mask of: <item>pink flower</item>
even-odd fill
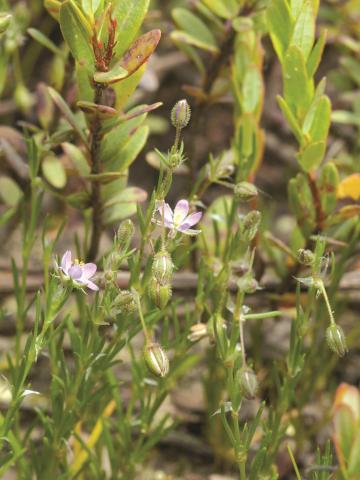
[[[87,287],[92,290],[96,291],[99,290],[98,286],[89,279],[92,278],[96,272],[97,268],[96,264],[92,263],[87,263],[85,264],[76,259],[73,263],[72,259],[72,255],[70,250],[67,250],[62,257],[60,267],[62,275],[67,279],[71,279],[75,285],[80,288]]]
[[[177,231],[189,235],[194,235],[198,234],[202,230],[195,230],[190,228],[199,222],[202,216],[202,212],[196,212],[188,215],[189,209],[189,202],[184,199],[178,201],[173,212],[171,208],[167,203],[162,203],[158,206],[157,210],[160,215],[160,220],[155,221],[158,225],[162,225],[164,220],[164,225],[171,230],[175,235]]]

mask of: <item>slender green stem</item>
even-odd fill
[[[325,301],[326,306],[329,314],[331,324],[335,324],[335,320],[328,297],[324,284],[322,280],[320,280],[319,282],[318,280],[318,285],[321,292]]]
[[[136,299],[138,310],[139,316],[141,323],[143,331],[146,341],[147,344],[152,343],[152,341],[146,325],[142,310],[139,294],[136,295]]]

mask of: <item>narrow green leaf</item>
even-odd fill
[[[142,126],[138,128],[121,150],[117,154],[117,155],[109,165],[109,169],[121,172],[123,172],[131,165],[145,145],[149,132],[149,126]]]
[[[44,176],[49,183],[56,188],[61,189],[65,187],[66,183],[66,175],[64,167],[60,159],[53,155],[49,155],[43,160],[42,165],[42,172]]]
[[[351,450],[349,457],[348,472],[352,477],[354,480],[360,476],[360,431],[358,427],[358,430],[352,445]]]
[[[136,89],[141,80],[146,68],[146,64],[143,64],[138,70],[129,77],[121,81],[121,83],[115,84],[114,83],[113,88],[116,93],[116,109],[121,110],[124,106],[132,94]]]
[[[49,94],[54,102],[60,110],[68,122],[77,133],[86,146],[88,147],[88,143],[87,138],[79,124],[75,116],[59,93],[51,87],[48,87]]]
[[[301,129],[296,119],[291,110],[284,99],[280,96],[279,95],[276,97],[279,106],[289,125],[296,138],[300,144],[301,144],[303,140],[303,136],[301,130]]]
[[[322,140],[322,142],[312,143],[306,146],[297,156],[299,163],[303,169],[307,172],[309,172],[319,166],[323,159],[325,152],[325,144]]]
[[[337,191],[339,183],[339,174],[335,164],[332,162],[328,162],[322,169],[318,183],[318,186],[320,194],[322,208],[326,215],[331,214],[334,210],[336,206],[337,202]]]
[[[215,37],[203,21],[197,16],[188,10],[183,8],[175,8],[172,12],[172,16],[176,24],[179,28],[200,41],[207,44],[211,45],[215,48],[217,48]]]
[[[63,58],[65,58],[65,56],[63,52],[45,35],[40,31],[34,28],[29,28],[27,31],[31,37],[39,43],[44,47],[48,49],[56,55],[58,55]]]
[[[284,60],[283,66],[284,88],[284,95],[286,102],[289,106],[297,119],[302,119],[310,105],[312,100],[314,87],[311,79],[309,79],[305,65],[304,57],[300,49],[295,46],[290,46],[287,51]]]
[[[303,130],[304,134],[309,134],[312,142],[326,141],[327,136],[330,125],[331,109],[331,104],[329,99],[326,95],[322,95],[315,103],[314,107],[310,107],[310,108],[305,118],[303,126]]]
[[[292,34],[294,22],[289,6],[286,0],[271,0],[267,8],[267,12],[266,13],[269,32],[275,50],[281,62],[283,61]]]
[[[124,68],[117,64],[110,70],[106,72],[101,72],[99,71],[95,72],[93,77],[95,82],[99,83],[110,84],[120,81],[120,80],[125,78],[128,76],[128,72]]]
[[[216,53],[218,52],[218,48],[206,43],[191,35],[183,31],[177,30],[173,30],[175,31],[171,32],[170,36],[174,42],[182,42],[186,44],[194,46],[203,50],[210,51],[208,52]]]
[[[146,14],[149,6],[150,0],[117,0],[113,5],[113,17],[116,18],[118,23],[117,28],[117,35],[116,39],[117,43],[114,50],[115,58],[119,58],[129,47],[135,38],[138,32]]]
[[[64,142],[61,146],[66,154],[70,159],[74,165],[77,171],[83,176],[90,174],[90,167],[84,154],[78,147],[70,143]]]
[[[8,177],[2,176],[0,179],[0,197],[5,204],[10,207],[13,207],[17,205],[21,199],[23,195],[23,193],[15,181]]]
[[[294,45],[299,47],[303,54],[305,61],[307,60],[313,46],[315,34],[315,18],[313,6],[311,0],[306,0],[303,4],[302,8],[296,20],[290,44]]]
[[[323,30],[320,35],[320,36],[310,54],[307,61],[307,68],[309,79],[313,77],[320,63],[323,52],[326,42],[327,33],[326,30]]]
[[[221,18],[230,19],[235,15],[236,15],[236,12],[232,12],[230,8],[225,4],[227,3],[223,1],[225,0],[202,0],[202,1],[210,10]]]
[[[69,46],[72,54],[77,61],[82,65],[84,65],[89,72],[93,72],[95,68],[95,59],[91,43],[92,29],[86,18],[76,3],[72,0],[65,0],[65,2],[61,4],[60,11],[60,27],[65,40]]]
[[[245,74],[243,82],[242,90],[243,102],[242,100],[243,107],[245,112],[250,113],[255,113],[258,107],[262,100],[263,90],[262,78],[258,69],[255,65],[252,67],[248,68]]]

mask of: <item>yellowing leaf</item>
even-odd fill
[[[337,195],[338,198],[344,198],[349,197],[355,200],[360,199],[360,173],[355,173],[343,179],[338,186]]]

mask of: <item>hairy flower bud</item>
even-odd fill
[[[146,345],[144,352],[145,361],[147,365],[151,372],[160,377],[164,377],[168,374],[169,370],[169,361],[167,356],[164,350],[159,343],[151,343]]]
[[[249,294],[254,293],[259,287],[257,280],[250,274],[246,274],[241,277],[240,278],[237,283],[238,288],[241,292]]]
[[[190,328],[190,332],[187,338],[192,342],[195,342],[203,338],[208,335],[208,328],[206,324],[202,323],[198,323],[196,324],[191,326]]]
[[[241,226],[241,230],[243,238],[248,242],[249,242],[254,239],[255,236],[258,230],[261,219],[261,214],[259,211],[255,210],[250,212],[242,219]]]
[[[340,357],[344,356],[348,352],[345,335],[342,328],[338,325],[334,323],[327,328],[326,333],[326,337],[327,343],[330,349]]]
[[[122,221],[118,229],[116,237],[116,242],[117,246],[120,251],[125,251],[129,248],[130,244],[135,232],[135,228],[133,222],[129,219]]]
[[[134,312],[137,308],[137,304],[136,301],[135,296],[131,291],[127,290],[122,290],[116,297],[114,301],[114,309],[120,312],[127,313],[129,314]]]
[[[243,396],[248,399],[252,399],[255,397],[258,390],[258,381],[255,373],[252,369],[248,367],[243,367],[239,372],[239,379],[240,389]]]
[[[164,309],[166,306],[172,295],[171,286],[167,284],[162,285],[156,278],[152,278],[150,282],[149,289],[149,293],[150,297],[155,304],[159,309]]]
[[[245,181],[237,183],[234,187],[234,195],[237,200],[244,202],[248,202],[258,197],[258,191],[256,187],[251,183]]]
[[[173,271],[173,263],[169,254],[166,250],[160,250],[154,257],[152,268],[152,272],[155,278],[159,283],[163,285],[169,283],[171,279]]]
[[[181,129],[187,126],[190,120],[191,115],[191,111],[190,107],[188,103],[184,98],[175,104],[171,112],[171,121],[174,127]]]
[[[4,33],[6,31],[10,24],[12,16],[10,13],[4,12],[0,12],[0,34]]]
[[[297,257],[299,262],[304,265],[309,266],[313,264],[315,259],[314,253],[311,250],[307,249],[299,249],[297,253]]]

